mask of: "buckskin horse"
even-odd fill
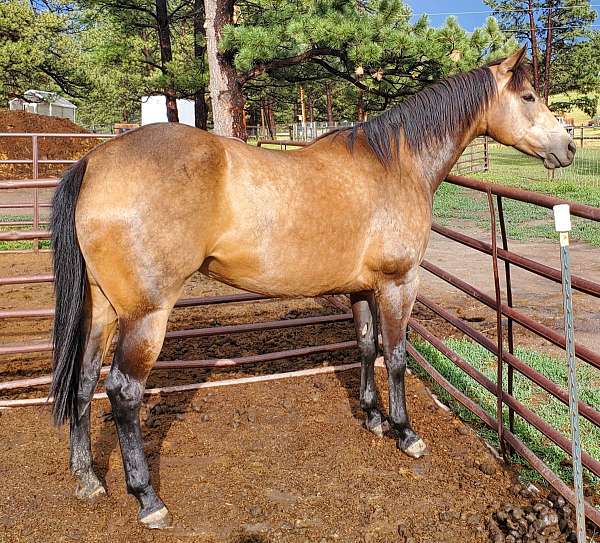
[[[467,145],[477,136],[485,135],[543,160],[547,169],[570,165],[576,152],[573,141],[533,90],[522,50],[509,57],[431,85],[373,120],[325,136],[300,151],[288,152],[261,149],[179,124],[151,124],[97,147],[66,173],[54,197],[52,220],[56,305],[52,386],[54,422],[70,421],[70,469],[78,481],[76,495],[88,499],[106,492],[93,470],[90,440],[90,402],[99,377],[101,365],[118,326],[118,337],[113,362],[105,383],[119,437],[128,491],[140,502],[139,520],[149,528],[168,528],[171,515],[151,485],[138,417],[146,380],[162,348],[168,317],[187,279],[197,271],[240,289],[279,297],[316,296],[327,293],[350,293],[362,364],[360,401],[366,417],[366,428],[380,436],[389,424],[400,449],[413,458],[425,454],[426,446],[410,424],[405,401],[405,339],[407,322],[417,294],[419,266],[424,256],[430,233],[433,195]],[[374,380],[377,337],[375,310],[378,309],[389,388],[389,418],[380,413]]]

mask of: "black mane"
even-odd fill
[[[443,142],[448,138],[464,132],[488,105],[497,93],[497,85],[489,66],[497,65],[505,59],[499,59],[486,66],[461,74],[450,77],[432,85],[409,97],[400,104],[374,118],[356,125],[351,128],[336,130],[334,133],[347,135],[346,144],[351,151],[360,132],[364,133],[367,142],[372,151],[383,164],[389,164],[393,159],[394,151],[398,152],[402,132],[408,145],[417,152],[429,145]],[[529,77],[529,69],[526,64],[520,64],[514,69],[510,85],[511,90],[520,89]]]

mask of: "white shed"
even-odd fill
[[[15,98],[9,101],[9,110],[22,110],[34,113],[56,117],[65,118],[75,122],[76,112],[77,107],[67,99],[53,92],[43,91],[30,89],[25,92],[22,98]]]

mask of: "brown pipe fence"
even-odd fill
[[[495,295],[490,296],[461,278],[428,261],[422,262],[423,269],[496,312],[497,337],[493,340],[423,294],[418,295],[417,303],[427,308],[497,358],[497,375],[495,381],[486,376],[449,347],[414,316],[408,323],[413,334],[432,345],[468,376],[497,398],[496,414],[492,415],[448,381],[416,348],[414,342],[408,345],[409,353],[415,361],[439,386],[499,435],[503,450],[506,445],[520,455],[558,491],[574,504],[574,491],[537,456],[516,434],[515,423],[516,416],[534,428],[566,453],[571,454],[571,440],[514,397],[514,375],[515,371],[567,406],[568,391],[515,355],[515,323],[563,350],[565,345],[565,336],[514,307],[511,272],[514,266],[554,283],[561,283],[561,270],[509,251],[503,204],[505,198],[547,208],[560,203],[569,203],[574,216],[600,223],[600,208],[594,207],[520,189],[486,183],[473,179],[451,175],[446,181],[487,196],[493,235],[499,224],[501,247],[495,234],[488,243],[438,224],[433,225],[433,232],[493,258]],[[319,325],[352,320],[344,304],[332,297],[325,297],[333,306],[345,312],[326,316],[168,332],[167,338],[203,337],[300,326]],[[356,342],[351,341],[223,360],[159,361],[157,369],[222,367],[355,348]],[[265,300],[264,296],[252,294],[181,299],[175,307],[180,307]],[[47,319],[53,316],[52,308],[14,309],[0,311],[0,319]],[[51,349],[51,343],[39,341],[0,346],[0,354],[46,352]],[[49,384],[50,375],[0,383],[0,392]],[[0,277],[0,286],[52,282],[50,273],[15,277]],[[585,295],[600,299],[600,283],[573,275],[573,288]],[[39,215],[32,231],[4,232],[0,234],[0,241],[12,239],[48,239],[47,233],[38,229]],[[56,180],[38,180],[0,182],[0,188],[35,188],[56,186]],[[575,353],[581,362],[600,370],[600,354],[578,343]],[[600,429],[600,414],[598,407],[579,401],[580,415]],[[583,463],[589,472],[600,478],[600,460],[584,452]],[[281,148],[307,146],[306,142],[286,141],[259,141],[258,145],[275,145]],[[600,527],[600,511],[587,502],[586,515]],[[499,280],[500,264],[504,269],[505,288],[503,301]],[[28,401],[3,400],[0,405],[22,405]],[[506,391],[502,382],[506,370]],[[38,398],[31,403],[40,403]]]
[[[50,204],[46,202],[40,202],[40,189],[47,188],[53,188],[57,186],[58,180],[54,178],[40,178],[40,165],[69,165],[75,163],[76,159],[46,159],[40,158],[40,140],[53,138],[98,139],[109,139],[116,136],[112,134],[75,133],[65,134],[47,133],[0,133],[0,139],[31,139],[32,158],[12,158],[0,160],[0,165],[25,166],[31,166],[31,179],[23,180],[19,179],[0,181],[0,190],[25,189],[23,188],[33,189],[33,202],[18,202],[0,205],[0,209],[32,209],[32,221],[4,221],[0,223],[0,227],[29,226],[33,227],[30,232],[16,232],[4,231],[0,232],[0,241],[32,241],[32,250],[37,253],[40,249],[40,241],[49,239],[48,234],[40,230],[40,226],[46,225],[47,221],[42,220],[40,216],[40,209],[49,208]],[[22,252],[20,249],[13,252]]]

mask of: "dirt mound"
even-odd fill
[[[37,132],[50,133],[88,133],[89,131],[68,119],[41,115],[22,111],[0,110],[0,132],[8,132],[12,133],[19,132],[33,133]]]
[[[0,110],[0,132],[17,133],[89,133],[89,131],[67,119],[47,116],[21,111]],[[39,160],[77,160],[101,141],[95,138],[74,138],[40,137],[39,142]],[[15,160],[27,160],[32,158],[32,139],[27,137],[18,138],[0,137],[0,160],[10,159]],[[32,165],[0,165],[0,179],[26,179],[32,177]],[[40,164],[39,169],[39,177],[52,177],[59,176],[66,166],[61,164]]]

